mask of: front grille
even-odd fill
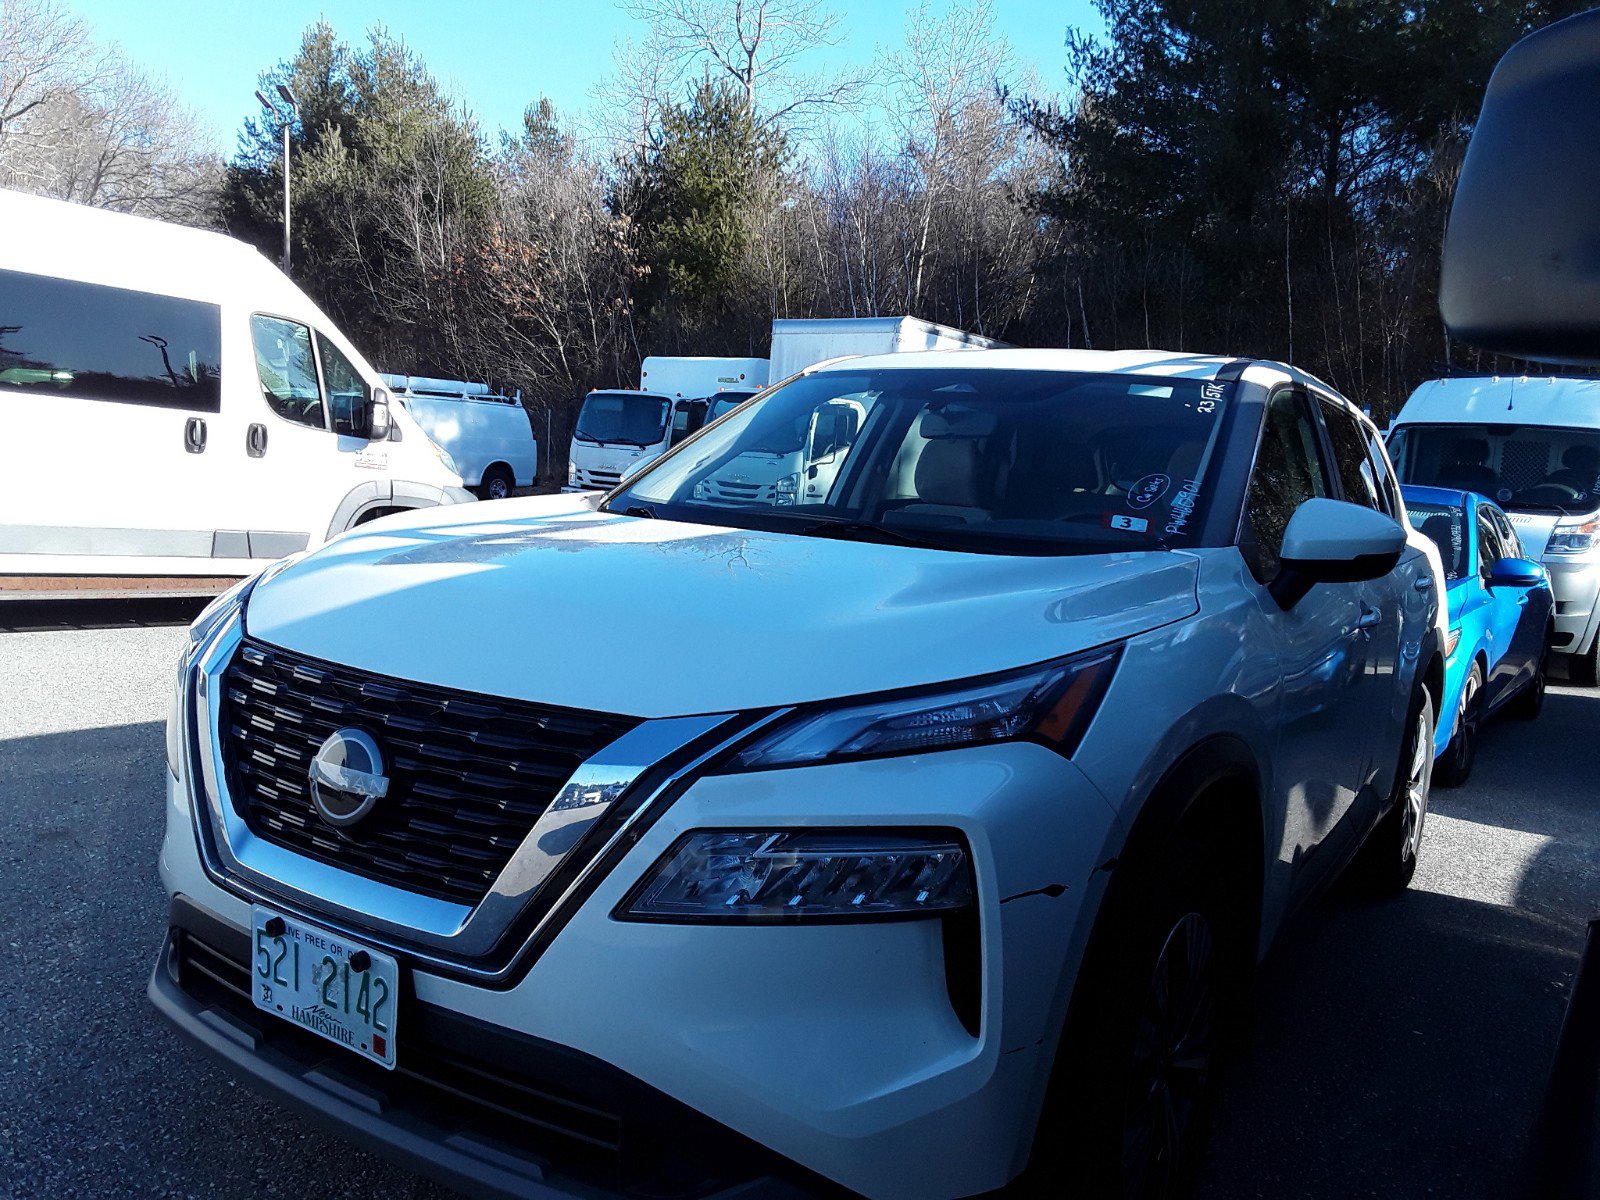
[[[220,725],[225,776],[233,805],[252,833],[289,850],[409,891],[468,905],[477,905],[563,784],[582,762],[637,724],[637,720],[476,695],[377,676],[246,640],[224,672]],[[308,774],[311,758],[333,731],[354,727],[373,735],[385,758],[388,792],[367,817],[344,830],[323,822],[311,802]]]
[[[620,472],[609,472],[594,470],[582,472],[590,485],[599,487],[608,488],[616,486],[620,481],[621,476]]]
[[[725,501],[753,503],[763,500],[772,500],[776,493],[774,484],[742,483],[727,481],[713,481],[717,498]]]

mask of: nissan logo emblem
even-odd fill
[[[383,774],[384,766],[381,752],[373,737],[361,730],[348,728],[336,731],[323,742],[312,759],[308,773],[313,804],[320,816],[334,827],[347,827],[363,819],[387,792],[390,780]]]

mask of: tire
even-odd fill
[[[1477,753],[1484,715],[1484,673],[1478,662],[1474,661],[1462,689],[1461,700],[1456,719],[1455,731],[1443,755],[1439,757],[1434,769],[1434,782],[1444,787],[1455,787],[1464,784],[1470,777]]]
[[[1569,675],[1572,682],[1578,686],[1593,687],[1600,685],[1600,632],[1586,653],[1569,657]]]
[[[1529,720],[1537,718],[1543,710],[1547,691],[1548,678],[1551,656],[1552,632],[1547,629],[1539,658],[1536,663],[1534,676],[1513,699],[1506,708],[1509,714],[1518,719]]]
[[[1404,891],[1414,877],[1422,843],[1422,836],[1433,772],[1434,715],[1432,695],[1423,687],[1408,719],[1409,733],[1404,741],[1389,809],[1369,834],[1353,865],[1358,878],[1375,895],[1394,895]]]
[[[1007,1193],[1019,1197],[1110,1197],[1149,1200],[1187,1196],[1208,1128],[1216,1063],[1229,1049],[1233,1022],[1246,1010],[1255,925],[1244,916],[1236,859],[1224,846],[1203,840],[1176,846],[1114,896],[1098,924],[1053,1074],[1028,1170]]]
[[[495,464],[484,471],[480,484],[473,490],[481,500],[505,499],[513,495],[515,488],[515,480],[509,469],[502,465]]]

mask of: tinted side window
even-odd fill
[[[1392,467],[1381,439],[1372,429],[1362,425],[1362,433],[1368,448],[1368,460],[1377,479],[1379,495],[1383,503],[1384,511],[1397,520],[1401,520],[1405,508]]]
[[[316,340],[320,355],[327,395],[334,414],[335,429],[348,428],[357,412],[365,411],[370,401],[370,389],[349,359],[330,341],[318,332]]]
[[[1493,563],[1505,555],[1498,533],[1495,529],[1488,509],[1480,506],[1477,510],[1478,571],[1481,578],[1487,580]]]
[[[1265,582],[1277,575],[1283,536],[1293,512],[1306,500],[1330,495],[1318,445],[1317,433],[1304,398],[1292,390],[1281,390],[1269,402],[1246,503],[1241,549],[1256,578]]]
[[[1335,463],[1346,501],[1381,511],[1385,508],[1369,456],[1369,451],[1360,423],[1347,411],[1326,401],[1319,401],[1334,453]]]
[[[273,411],[287,420],[317,428],[325,428],[324,409],[310,332],[306,326],[278,318],[256,315],[250,319],[258,375],[264,399]]]
[[[36,394],[213,412],[220,410],[220,309],[215,305],[105,286],[0,269],[0,389]]]
[[[1500,510],[1490,510],[1491,516],[1499,534],[1505,556],[1516,557],[1527,557],[1520,540],[1519,536],[1505,515]]]

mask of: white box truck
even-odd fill
[[[537,477],[537,443],[528,413],[517,397],[504,396],[485,383],[386,373],[382,377],[394,397],[416,420],[428,437],[448,458],[448,463],[482,500],[510,497],[516,488],[531,486]]]
[[[839,396],[816,410],[807,427],[794,429],[785,443],[750,447],[702,482],[702,496],[724,503],[779,504],[817,503],[828,495],[844,457],[866,418],[866,407],[857,399]],[[823,362],[849,357],[920,351],[956,351],[1006,348],[1006,343],[911,317],[777,320],[772,324],[771,359],[773,380],[785,380]]]
[[[236,578],[386,512],[474,499],[403,407],[390,405],[377,373],[310,299],[252,246],[219,234],[0,189],[0,543],[0,599],[127,591],[145,594],[209,590],[197,581]]]
[[[650,356],[641,363],[641,389],[603,389],[588,393],[580,410],[570,448],[567,492],[614,487],[624,476],[658,456],[768,383],[768,361],[755,358],[681,357]]]
[[[885,354],[906,351],[1005,348],[1007,343],[905,315],[901,317],[815,319],[779,319],[772,321],[770,378],[778,382],[821,362],[848,356]]]

